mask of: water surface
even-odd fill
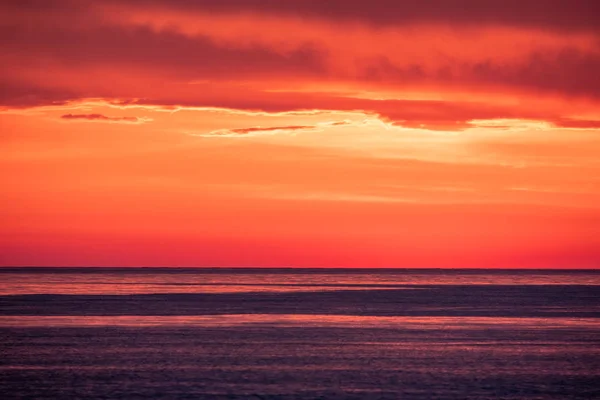
[[[0,297],[0,391],[4,398],[72,399],[81,398],[252,398],[275,399],[326,398],[484,399],[489,398],[526,399],[598,398],[600,394],[600,273],[593,271],[300,270],[58,269],[2,269]]]

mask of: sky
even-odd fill
[[[206,266],[460,268],[600,268],[600,2],[589,0],[437,0],[425,1],[381,0],[104,0],[1,1],[0,7],[0,266]]]

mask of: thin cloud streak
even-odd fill
[[[319,128],[336,127],[352,124],[348,121],[334,121],[332,122],[324,122],[317,125],[276,126],[274,127],[259,127],[241,128],[217,130],[203,134],[195,133],[191,133],[192,136],[205,137],[245,137],[280,134],[294,134],[298,132],[308,132],[318,130]]]
[[[60,117],[61,119],[71,121],[83,121],[102,122],[115,123],[136,124],[140,124],[145,123],[151,121],[151,119],[143,117],[110,117],[100,114],[65,114]]]

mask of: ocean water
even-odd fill
[[[4,399],[364,399],[600,399],[600,271],[451,270],[175,269],[58,268],[34,269],[0,268],[0,397]]]

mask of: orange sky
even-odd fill
[[[542,2],[531,0],[434,0],[427,2],[392,0],[228,0],[54,1],[28,0],[0,4],[0,265],[223,266],[526,268],[599,268],[600,264],[600,10],[596,2],[581,0]]]

